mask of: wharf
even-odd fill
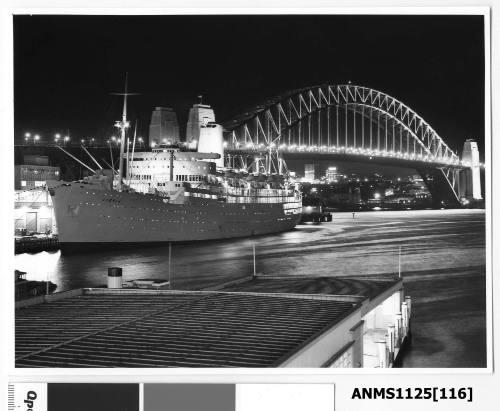
[[[27,253],[31,253],[45,251],[51,251],[59,249],[59,242],[57,237],[32,237],[29,236],[25,237],[15,238],[15,254]]]

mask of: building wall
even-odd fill
[[[48,156],[35,154],[26,154],[23,156],[24,160],[23,164],[30,165],[48,166],[49,164],[49,160]]]
[[[60,176],[60,171],[59,167],[32,165],[15,165],[15,190],[26,190],[44,186],[46,180],[59,180]]]
[[[364,321],[363,334],[363,352],[364,356],[363,361],[364,368],[377,368],[380,364],[379,342],[384,342],[388,333],[388,327],[395,324],[396,315],[401,313],[401,305],[404,300],[404,290],[401,289],[394,292],[384,300],[380,302],[364,315],[363,319]]]
[[[355,343],[352,347],[352,359],[354,368],[363,368],[363,353],[364,347],[363,343],[364,321],[360,321],[350,330],[352,339]]]
[[[329,183],[336,182],[338,181],[338,177],[337,168],[335,167],[329,167],[326,172],[325,177],[327,182]]]
[[[311,182],[315,180],[315,165],[313,164],[305,164],[304,167],[304,177],[306,181],[310,181]]]
[[[25,155],[23,165],[15,165],[15,185],[14,214],[14,221],[15,233],[19,235],[33,232],[42,233],[55,232],[56,230],[51,199],[49,194],[44,188],[47,180],[60,180],[60,171],[59,167],[49,166],[48,157],[36,155]]]
[[[15,193],[14,216],[14,220],[15,234],[19,235],[28,234],[32,232],[43,233],[49,232],[54,233],[56,230],[51,198],[47,191],[43,189],[36,189],[28,191],[20,191]]]
[[[353,345],[350,345],[347,349],[342,352],[338,357],[328,368],[355,368],[354,366],[354,362],[353,358],[354,354]]]
[[[180,142],[180,135],[178,122],[176,113],[172,108],[162,107],[156,107],[152,114],[149,129],[149,146],[153,147],[160,144],[166,144],[170,145]]]

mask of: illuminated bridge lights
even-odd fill
[[[412,152],[404,152],[392,149],[361,147],[340,146],[332,145],[319,145],[313,144],[309,145],[305,144],[300,145],[283,143],[279,144],[274,142],[269,144],[262,143],[254,144],[249,142],[244,144],[230,144],[225,147],[231,149],[240,149],[244,151],[275,152],[287,153],[332,154],[366,157],[371,159],[374,157],[380,158],[397,159],[407,161],[417,161],[444,166],[449,166],[464,167],[469,165],[460,161],[457,157],[453,158],[440,154],[441,155],[427,153],[427,154]]]
[[[458,181],[456,174],[459,168],[466,166],[427,122],[409,107],[402,102],[380,91],[352,84],[326,85],[294,90],[271,99],[247,112],[245,116],[228,123],[227,132],[231,134],[232,146],[238,146],[234,143],[241,141],[258,143],[263,140],[268,148],[273,141],[282,152],[303,153],[333,154],[396,159],[409,162],[413,161],[424,162],[432,167],[445,167],[443,173],[458,200]],[[257,149],[252,143],[247,149]]]

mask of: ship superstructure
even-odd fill
[[[223,156],[222,129],[211,121],[201,124],[196,145],[214,150],[205,153],[192,150],[193,139],[188,147],[159,145],[146,152],[124,152],[126,130],[129,126],[125,114],[117,124],[122,133],[122,144],[118,175],[110,170],[97,170],[94,175],[75,182],[53,181],[47,183],[54,206],[60,244],[64,250],[79,248],[83,245],[127,244],[207,240],[260,235],[290,230],[298,223],[302,209],[301,196],[298,188],[283,176],[236,170],[217,166]],[[210,106],[203,106],[204,110],[211,110]]]

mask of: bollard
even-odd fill
[[[122,288],[122,268],[120,267],[109,267],[108,270],[108,288],[113,289],[117,289]]]

